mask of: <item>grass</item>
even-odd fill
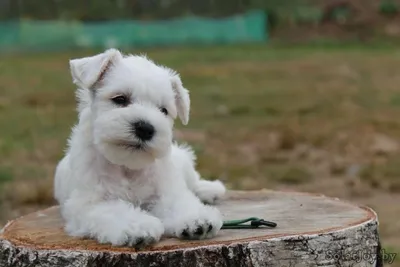
[[[400,259],[398,253],[399,255],[399,249],[394,247],[386,247],[382,249],[382,258],[384,263],[390,266],[392,266],[392,264],[395,264],[397,267],[397,264],[400,264]]]
[[[371,184],[371,186],[378,187],[385,187],[389,191],[400,192],[400,157],[391,157],[386,160],[382,160],[368,164],[362,171],[360,174],[361,179]]]
[[[198,154],[198,168],[205,177],[221,177],[230,188],[255,189],[265,187],[314,191],[365,203],[371,200],[378,212],[385,213],[386,205],[380,202],[381,196],[392,194],[394,199],[400,199],[400,152],[395,146],[391,149],[389,144],[397,144],[400,137],[400,94],[398,68],[400,61],[400,51],[391,46],[377,45],[370,48],[356,45],[341,46],[283,47],[277,46],[243,45],[245,46],[176,48],[125,51],[134,53],[145,52],[152,58],[179,71],[187,88],[191,91],[192,101],[191,120],[188,127],[183,127],[178,123],[179,138],[193,144]],[[52,204],[52,179],[56,163],[62,156],[71,127],[76,121],[74,90],[68,70],[68,59],[92,54],[96,51],[49,53],[2,56],[0,63],[0,184],[3,189],[1,196],[3,207],[0,216],[3,220],[26,212],[26,207],[35,208]],[[389,224],[399,220],[398,212],[382,217],[383,225],[390,225],[382,232],[389,247],[400,247],[400,227]],[[378,138],[385,136],[385,143]]]

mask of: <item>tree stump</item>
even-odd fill
[[[219,205],[225,220],[241,219],[249,217],[257,217],[278,223],[276,228],[237,229],[222,229],[214,239],[195,241],[184,241],[176,239],[163,239],[153,247],[140,251],[127,247],[115,247],[99,244],[93,240],[73,238],[66,235],[63,230],[63,222],[60,216],[58,207],[53,207],[27,215],[10,222],[4,227],[0,236],[0,267],[20,266],[61,267],[70,266],[153,266],[193,267],[200,266],[226,266],[241,267],[272,266],[281,267],[302,266],[306,267],[315,266],[382,266],[377,216],[371,208],[357,206],[340,200],[312,194],[289,192],[264,191],[231,191]]]

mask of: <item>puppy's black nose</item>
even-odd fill
[[[147,141],[151,140],[154,135],[155,131],[154,126],[151,124],[145,121],[141,121],[138,121],[132,124],[135,135],[141,140],[143,141]]]

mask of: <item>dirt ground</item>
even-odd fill
[[[191,121],[186,128],[177,123],[176,137],[193,145],[198,156],[198,167],[203,176],[210,179],[219,177],[232,189],[290,189],[318,193],[350,200],[374,208],[380,218],[380,232],[385,250],[400,254],[400,92],[399,83],[400,50],[395,48],[355,46],[281,48],[283,47],[250,45],[244,46],[170,49],[126,52],[147,52],[150,57],[179,71],[187,88],[191,91],[192,101]],[[54,204],[52,196],[52,182],[55,165],[62,156],[71,127],[76,121],[74,90],[68,70],[67,59],[95,53],[92,51],[11,56],[0,59],[0,151],[1,223],[31,211]],[[400,266],[399,260],[391,266]]]

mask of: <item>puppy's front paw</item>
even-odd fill
[[[222,217],[220,213],[216,208],[208,206],[201,206],[198,211],[184,217],[181,221],[177,222],[177,226],[175,230],[175,234],[178,238],[185,239],[201,239],[212,238],[218,233],[222,226]]]
[[[158,218],[142,214],[139,216],[129,216],[120,220],[116,219],[114,225],[103,225],[97,228],[97,230],[93,237],[97,239],[101,243],[110,243],[116,246],[131,246],[140,249],[159,241],[164,231],[164,227],[162,223]]]

